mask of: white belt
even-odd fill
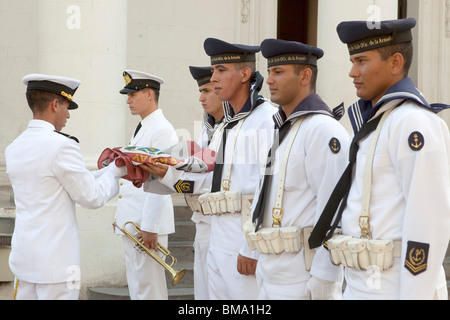
[[[290,130],[291,131],[290,138],[287,144],[286,149],[283,156],[280,167],[279,179],[276,198],[275,205],[272,211],[273,223],[273,227],[280,227],[283,214],[282,204],[284,191],[285,182],[287,166],[287,162],[289,157],[292,146],[303,121],[305,120],[305,117],[302,117],[295,122],[292,126]]]
[[[233,165],[234,153],[234,152],[238,136],[243,124],[245,120],[246,119],[241,119],[238,123],[235,129],[234,139],[233,140],[230,148],[231,152],[229,152],[227,160],[225,163],[227,164],[225,167],[225,177],[222,181],[222,187],[224,191],[229,191],[231,186],[231,180],[230,182],[232,163]]]
[[[396,99],[387,103],[383,108],[389,109],[385,111],[381,119],[373,136],[368,152],[366,159],[364,175],[363,189],[362,204],[361,214],[359,223],[361,230],[361,235],[363,238],[370,239],[372,238],[372,234],[370,228],[370,200],[371,194],[372,176],[372,172],[374,156],[375,151],[382,127],[387,118],[393,110],[404,102],[406,100],[403,100],[399,103],[398,99]]]

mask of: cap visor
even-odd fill
[[[68,108],[69,110],[73,110],[78,109],[78,104],[73,101],[70,101],[69,107]]]
[[[122,94],[126,94],[136,92],[139,90],[130,89],[126,88],[123,89],[119,92]]]

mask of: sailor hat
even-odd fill
[[[213,38],[207,38],[204,43],[204,49],[207,55],[211,57],[211,65],[230,63],[256,62],[256,53],[260,51],[260,46],[250,46],[238,44],[231,44],[227,42],[217,39]]]
[[[27,86],[27,93],[38,90],[48,92],[54,93],[62,96],[70,102],[68,109],[71,110],[77,109],[78,105],[73,101],[73,97],[76,91],[82,82],[78,80],[70,78],[57,76],[40,74],[30,74],[22,78],[23,83]]]
[[[298,42],[288,41],[276,39],[266,39],[261,44],[261,50],[262,54],[268,61],[268,68],[279,65],[298,64],[310,65],[317,66],[317,60],[324,56],[324,51],[318,48]]]
[[[381,21],[375,24],[365,21],[349,21],[340,23],[337,27],[337,32],[341,41],[348,45],[350,55],[359,53],[395,44],[410,42],[412,41],[412,34],[411,30],[416,26],[416,20],[413,18],[404,19]]]
[[[139,71],[133,70],[124,70],[123,75],[125,82],[125,87],[119,92],[122,94],[126,94],[136,92],[142,90],[146,88],[151,88],[159,91],[162,84],[164,84],[164,80],[156,76]]]
[[[197,82],[199,87],[200,87],[211,82],[210,80],[212,75],[211,71],[211,67],[198,67],[190,66],[189,68],[192,76]]]

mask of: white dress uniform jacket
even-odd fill
[[[449,129],[443,120],[434,113],[409,79],[405,79],[394,87],[390,96],[398,96],[399,102],[406,98],[410,99],[391,112],[382,128],[374,156],[370,203],[370,223],[373,240],[402,240],[401,258],[395,259],[393,268],[379,273],[346,268],[347,291],[343,298],[370,299],[433,299],[437,289],[447,287],[442,265],[449,242],[450,232],[450,140]],[[351,188],[346,208],[342,217],[342,234],[359,238],[361,234],[359,223],[363,190],[364,167],[370,143],[374,133],[361,141]],[[404,266],[407,259],[424,272],[413,273]],[[382,106],[374,117],[378,116],[384,111]],[[411,251],[415,247],[424,251]]]
[[[11,269],[18,279],[32,283],[61,283],[73,278],[73,267],[80,267],[80,247],[75,205],[77,203],[89,209],[95,209],[101,207],[119,192],[118,178],[126,174],[126,170],[117,168],[114,164],[93,174],[87,169],[78,145],[75,141],[55,132],[54,126],[46,121],[32,120],[27,128],[6,150],[7,171],[14,191],[16,208],[16,217],[15,228],[12,240],[12,249],[9,261]]]
[[[133,221],[141,226],[143,231],[164,235],[171,234],[175,232],[173,203],[170,195],[162,195],[144,192],[144,188],[136,188],[129,180],[120,179],[120,191],[116,214],[116,223],[122,227],[127,221]],[[138,133],[131,139],[130,146],[154,147],[161,150],[167,149],[178,143],[178,138],[173,127],[164,116],[161,109],[158,109],[141,121],[142,126]],[[116,230],[117,235],[122,233],[118,230]],[[131,227],[129,231],[135,231]]]
[[[318,95],[314,94],[308,97],[296,108],[291,116],[284,122],[279,121],[277,126],[303,116],[304,120],[293,143],[287,163],[282,207],[283,215],[281,223],[282,227],[298,226],[301,230],[306,227],[312,227],[320,215],[336,183],[339,179],[347,164],[349,139],[349,134],[341,124],[333,118],[331,112]],[[310,274],[305,268],[304,247],[298,253],[294,254],[284,252],[280,254],[260,254],[257,270],[257,275],[265,282],[278,285],[287,285],[306,281],[310,278]],[[273,164],[274,171],[267,194],[262,227],[271,228],[273,223],[272,212],[276,201],[281,162],[289,140],[294,133],[289,132],[280,145],[277,150]],[[322,261],[314,263],[315,274],[321,279],[336,282],[342,279],[342,270],[332,265],[327,254],[315,256]],[[281,109],[275,120],[285,117],[284,113]],[[254,198],[259,199],[260,189]],[[256,199],[253,203],[253,210],[255,207]]]

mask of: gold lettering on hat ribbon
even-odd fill
[[[370,48],[379,46],[387,44],[393,41],[393,37],[391,36],[385,36],[383,37],[378,37],[370,39],[367,39],[353,43],[348,44],[348,48],[350,52],[352,52],[365,49],[370,49]]]

